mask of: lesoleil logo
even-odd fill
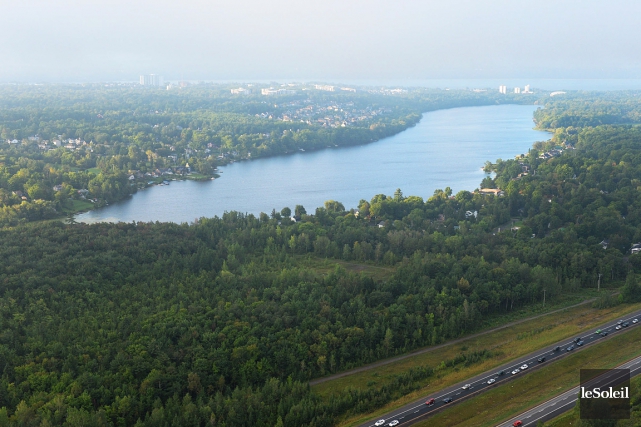
[[[580,373],[581,379],[580,384],[579,401],[580,419],[605,420],[630,419],[630,369],[592,370],[584,370],[582,369]]]
[[[586,387],[581,387],[581,398],[601,398],[608,399],[612,398],[625,399],[629,399],[629,387],[623,387],[618,390],[614,390],[612,386],[605,390],[602,391],[598,386],[593,389],[586,390]]]

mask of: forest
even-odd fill
[[[627,121],[636,105],[612,96],[613,111],[627,111],[612,124],[590,124],[599,93],[550,103],[555,115],[537,112],[538,125],[554,131],[552,140],[536,144],[524,157],[487,164],[490,174],[480,187],[502,189],[501,195],[439,189],[427,200],[398,191],[391,195],[377,195],[349,211],[338,201],[329,200],[311,213],[299,204],[256,216],[232,212],[192,224],[155,223],[67,224],[57,221],[38,221],[0,228],[0,426],[333,426],[344,416],[368,411],[413,390],[414,380],[435,375],[440,366],[428,366],[405,373],[393,385],[374,390],[349,389],[326,400],[309,389],[308,380],[437,343],[477,330],[483,319],[539,303],[544,289],[550,301],[568,292],[596,286],[625,281],[616,303],[641,300],[637,274],[641,273],[641,254],[630,254],[631,245],[641,242],[641,127]],[[388,268],[391,276],[381,280],[344,270],[338,260]],[[462,353],[444,365],[470,364],[491,356],[491,352]],[[552,128],[570,109],[574,118],[571,126]],[[329,271],[315,268],[320,263],[331,263]]]

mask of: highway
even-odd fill
[[[383,426],[396,425],[405,427],[424,419],[436,412],[470,397],[481,393],[492,387],[502,384],[539,366],[544,365],[569,353],[577,351],[596,342],[600,342],[608,337],[636,326],[641,325],[641,322],[633,324],[634,319],[641,319],[641,310],[627,315],[618,321],[612,321],[598,327],[582,336],[583,345],[577,345],[576,341],[578,337],[562,341],[530,354],[516,359],[491,371],[481,374],[429,396],[424,397],[387,414],[362,424],[358,427],[371,427],[384,420]],[[630,324],[617,330],[618,322]],[[607,333],[607,336],[595,333],[596,329]],[[425,404],[428,400],[434,398],[434,403],[430,405]],[[445,398],[452,398],[451,402],[445,402]],[[545,361],[539,362],[538,359],[544,357]],[[521,369],[522,365],[527,365],[527,369]],[[462,388],[469,383],[469,388]],[[519,367],[519,372],[513,373]],[[493,379],[492,384],[487,382]],[[394,425],[393,421],[399,421]],[[500,375],[501,370],[504,374]]]
[[[502,427],[512,427],[515,421],[519,420],[522,421],[521,427],[536,426],[539,421],[547,421],[567,411],[571,410],[575,406],[579,392],[579,385],[553,398],[548,401],[537,406],[497,426]],[[630,369],[630,376],[631,378],[641,373],[641,356],[616,367],[620,369]]]

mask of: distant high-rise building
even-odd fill
[[[515,89],[514,87],[514,93],[516,94],[520,94],[521,92],[521,91],[520,87],[516,87]]]
[[[161,76],[153,74],[148,74],[150,75],[141,75],[140,78],[139,82],[141,85],[150,86],[164,86],[164,80],[163,76]]]
[[[499,92],[503,94],[506,94],[507,92],[507,86],[503,85],[499,86]]]
[[[525,85],[524,92],[525,93],[533,93],[530,90],[530,85]]]

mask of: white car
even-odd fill
[[[385,420],[383,419],[376,421],[374,425],[378,427],[378,426],[382,426],[385,422]]]
[[[622,328],[621,325],[617,325],[615,328],[616,330],[620,330]]]
[[[523,370],[527,369],[529,367],[527,366],[529,365],[526,364],[522,365],[520,369]]]
[[[517,368],[510,373],[513,375],[515,375],[519,373],[521,371],[519,370],[521,369]]]
[[[635,324],[638,323],[638,319],[634,318],[636,319],[632,319],[634,320],[631,322]]]
[[[486,384],[492,384],[496,381],[494,380],[496,379],[492,378],[486,382],[488,383]]]
[[[392,421],[387,425],[391,427],[398,425],[399,423],[399,421],[398,420],[394,420]]]
[[[470,388],[471,386],[470,384],[466,384],[461,388],[464,390],[466,390]]]

